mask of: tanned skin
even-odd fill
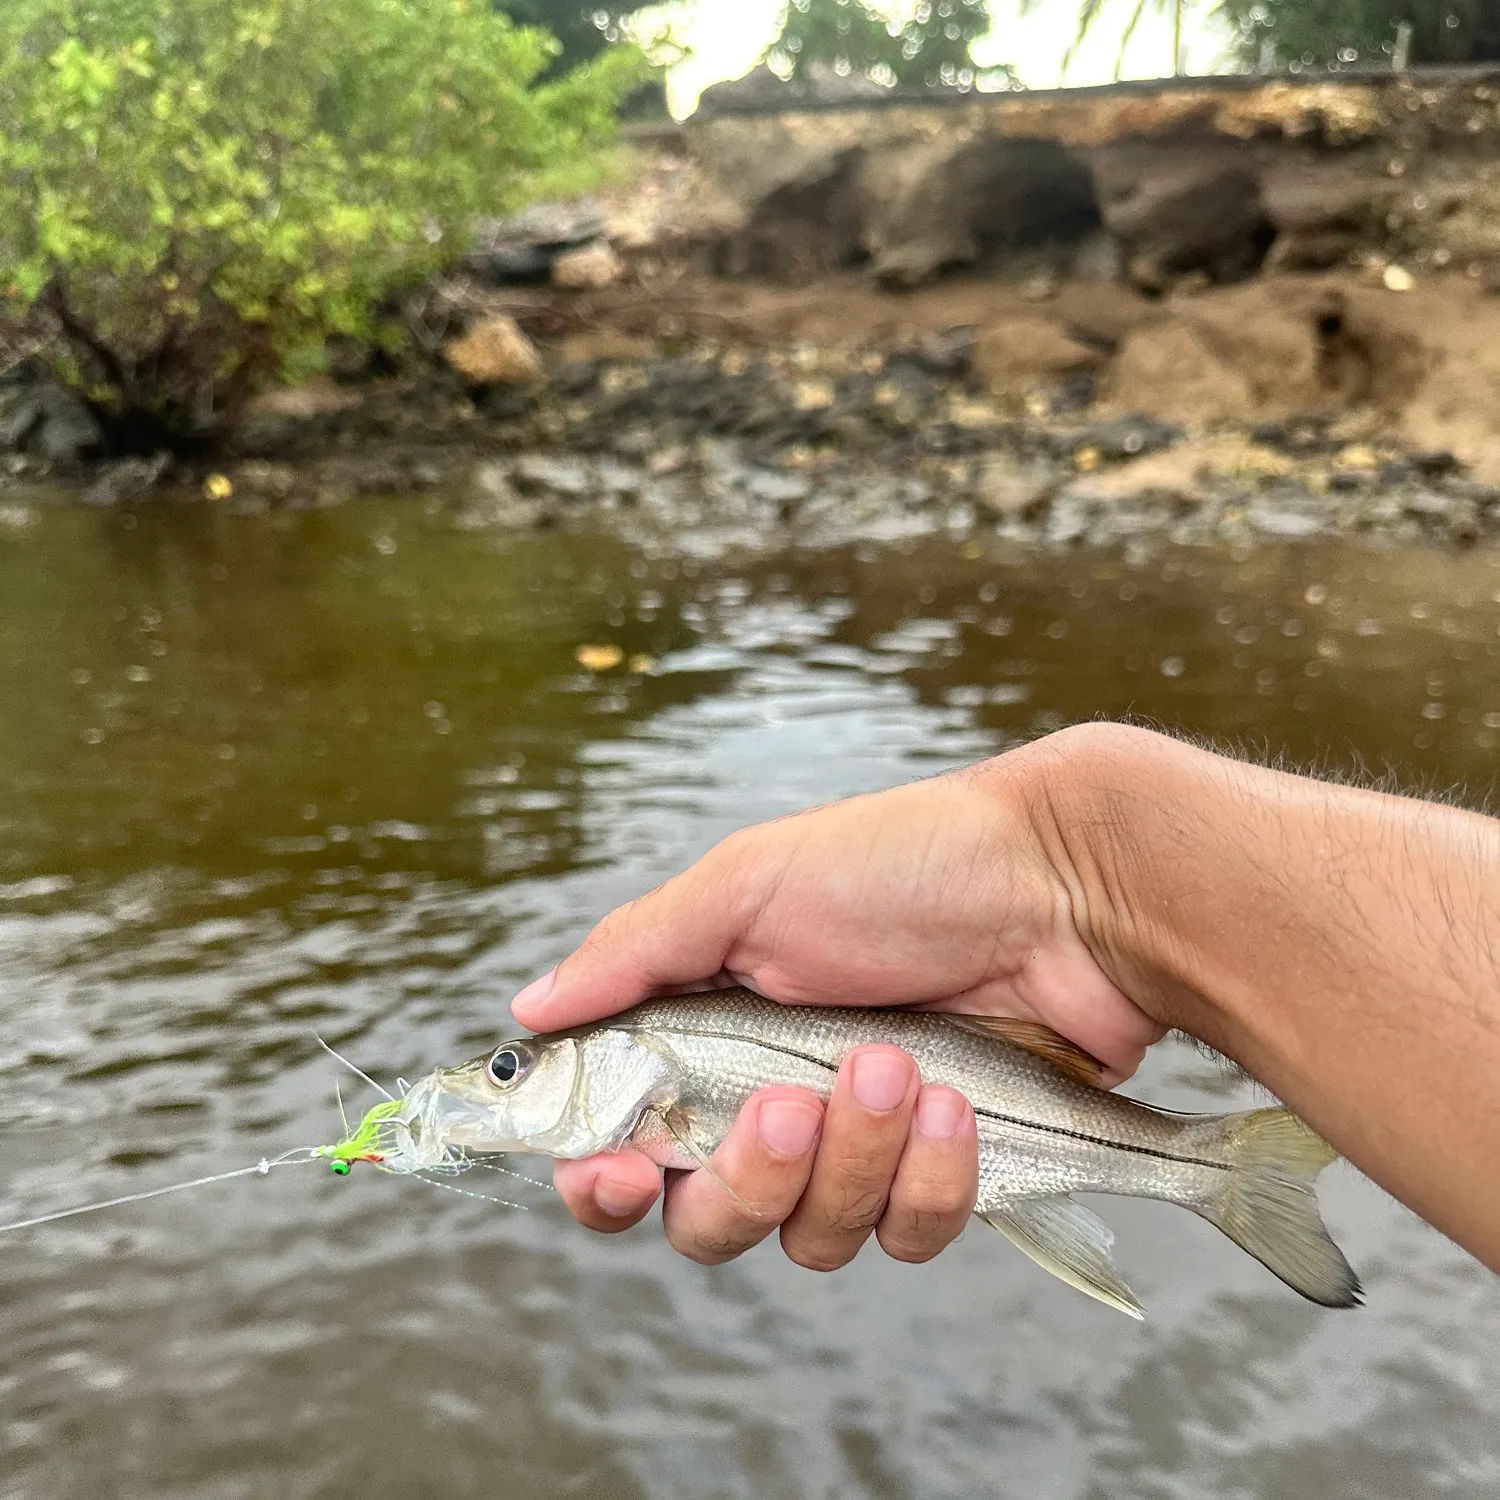
[[[607,916],[574,954],[516,998],[520,1022],[547,1031],[605,1016],[662,991],[731,977],[791,1004],[905,1005],[1039,1019],[1105,1062],[1112,1083],[1132,1073],[1149,1045],[1177,1027],[1218,1049],[1274,1091],[1356,1165],[1494,1270],[1500,1261],[1500,823],[1474,813],[1254,767],[1133,726],[1098,724],[1072,728],[959,773],[818,809],[734,834],[679,877]],[[914,1064],[897,1049],[874,1045],[847,1059],[827,1107],[805,1091],[769,1088],[750,1101],[714,1161],[733,1196],[702,1172],[669,1175],[663,1225],[674,1246],[701,1262],[725,1261],[777,1230],[788,1256],[818,1270],[845,1265],[873,1231],[889,1254],[915,1262],[933,1257],[961,1231],[978,1187],[973,1113],[954,1090],[921,1083]],[[609,1232],[637,1223],[662,1191],[661,1173],[637,1152],[556,1164],[557,1188],[581,1223]]]

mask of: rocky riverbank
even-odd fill
[[[1450,450],[1414,445],[1376,402],[1282,411],[1261,421],[1172,420],[1161,391],[1123,386],[1104,359],[1039,358],[1034,329],[1029,363],[1018,358],[1024,339],[930,318],[866,329],[856,339],[815,341],[831,310],[810,311],[804,294],[803,316],[779,339],[765,302],[734,310],[721,298],[716,338],[682,296],[643,315],[581,318],[573,298],[569,329],[541,344],[534,379],[482,384],[438,363],[397,379],[327,380],[265,400],[230,449],[196,462],[159,455],[93,463],[67,439],[88,436],[85,414],[49,389],[13,383],[0,401],[13,449],[0,466],[0,502],[12,525],[61,494],[92,504],[212,504],[235,510],[332,505],[364,493],[419,492],[457,525],[478,530],[564,526],[604,520],[643,535],[818,544],[942,531],[1055,545],[1159,536],[1180,540],[1298,538],[1338,532],[1465,546],[1500,535],[1500,490],[1476,478]],[[534,328],[569,325],[555,301],[539,295],[518,310]]]
[[[330,505],[363,493],[421,493],[463,527],[524,528],[592,521],[681,535],[827,540],[945,530],[1057,543],[1137,537],[1300,537],[1340,531],[1471,546],[1500,531],[1500,286],[1492,207],[1500,160],[1500,75],[1450,74],[1316,84],[1244,79],[940,101],[787,101],[639,134],[636,173],[599,198],[483,223],[458,276],[421,289],[401,306],[411,349],[399,362],[361,346],[331,348],[326,377],[263,397],[242,429],[210,452],[119,454],[82,399],[46,381],[34,344],[0,342],[0,503],[13,521],[38,503],[208,503],[235,509]]]

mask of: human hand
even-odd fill
[[[1093,957],[1082,900],[1048,807],[1047,778],[1060,762],[1056,744],[1045,740],[975,768],[752,827],[729,837],[687,871],[605,917],[573,955],[516,997],[514,1015],[535,1030],[556,1030],[613,1014],[652,995],[733,979],[777,1000],[796,1004],[897,1005],[1040,1020],[1104,1062],[1111,1083],[1128,1076],[1165,1029],[1126,998]],[[714,1160],[733,1197],[704,1172],[686,1173],[669,1184],[663,1220],[671,1243],[698,1261],[727,1260],[779,1227],[785,1251],[798,1263],[826,1270],[846,1263],[873,1230],[889,1253],[914,1261],[935,1255],[961,1230],[977,1191],[977,1144],[972,1111],[952,1090],[920,1083],[915,1065],[895,1048],[872,1046],[847,1058],[827,1106],[800,1090],[770,1089],[752,1098]],[[628,1149],[554,1167],[558,1190],[579,1221],[602,1231],[624,1229],[644,1216],[660,1191],[660,1173],[643,1155]]]

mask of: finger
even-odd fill
[[[633,1226],[647,1214],[662,1190],[661,1173],[654,1163],[640,1152],[627,1148],[579,1160],[555,1160],[552,1181],[569,1212],[584,1226],[602,1233],[616,1233]]]
[[[883,1215],[908,1137],[920,1081],[916,1064],[900,1049],[883,1044],[855,1048],[841,1067],[825,1116],[822,1139],[807,1190],[782,1228],[781,1242],[789,1258],[813,1270],[833,1270],[851,1261]]]
[[[749,925],[759,904],[758,893],[771,871],[748,853],[750,835],[741,833],[728,838],[683,873],[603,917],[576,951],[551,972],[526,986],[512,1001],[512,1012],[521,1024],[538,1031],[561,1029],[611,1015],[665,989],[708,979],[726,966],[726,957]]]
[[[705,1169],[693,1172],[670,1184],[662,1218],[669,1243],[682,1254],[702,1264],[719,1264],[740,1255],[768,1236],[795,1208],[808,1183],[823,1121],[823,1108],[816,1096],[798,1089],[779,1088],[762,1091],[745,1104],[731,1132],[711,1159],[717,1178]]]
[[[934,1257],[963,1231],[978,1196],[978,1153],[976,1120],[966,1098],[955,1090],[938,1084],[922,1087],[914,1110],[910,1133],[884,1213],[875,1231],[881,1247],[892,1257],[906,1262],[924,1262]]]

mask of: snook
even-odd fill
[[[1359,1281],[1321,1222],[1312,1182],[1336,1153],[1286,1109],[1272,1108],[1225,1115],[1181,1115],[1098,1089],[1099,1064],[1041,1026],[900,1011],[787,1007],[738,989],[713,994],[650,1002],[586,1028],[504,1042],[490,1054],[453,1069],[439,1069],[413,1086],[397,1118],[400,1153],[413,1165],[457,1147],[470,1153],[531,1152],[572,1159],[632,1144],[666,1168],[703,1166],[753,1091],[774,1084],[802,1086],[827,1098],[842,1057],[859,1044],[888,1041],[913,1056],[925,1081],[951,1085],[971,1100],[979,1127],[980,1187],[975,1211],[1044,1268],[1091,1296],[1139,1318],[1141,1306],[1112,1263],[1110,1228],[1069,1195],[1090,1192],[1160,1199],[1202,1215],[1304,1297],[1332,1308],[1359,1304]]]

